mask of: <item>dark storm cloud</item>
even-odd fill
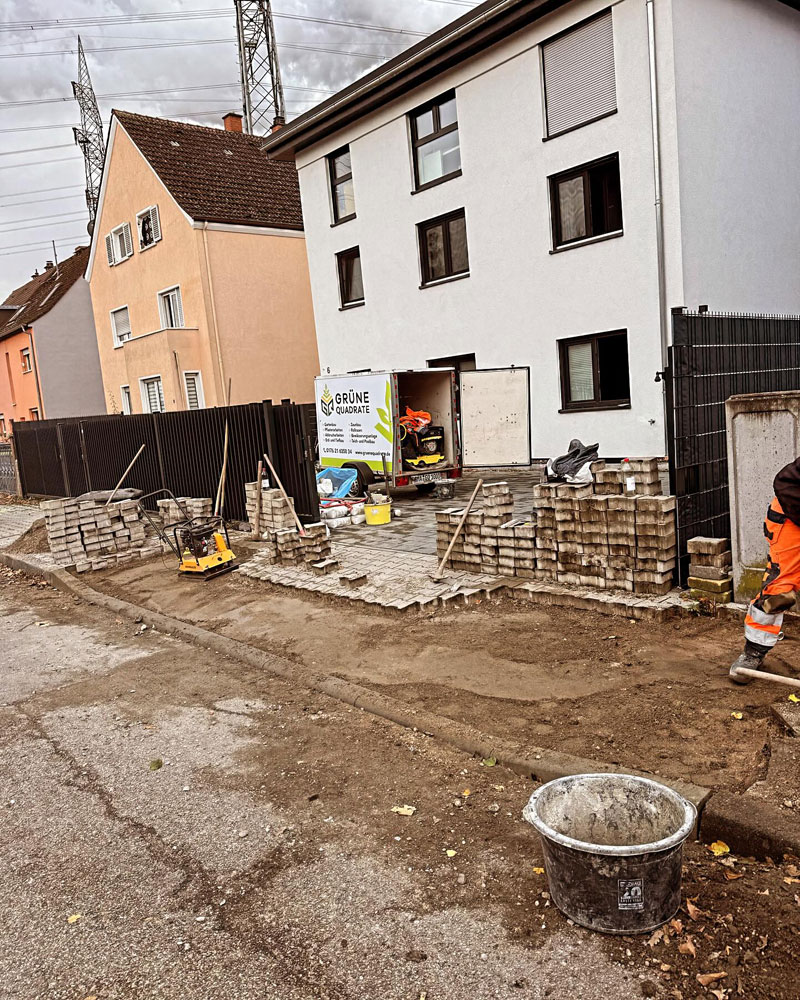
[[[68,126],[78,123],[77,105],[71,99],[70,81],[76,78],[76,54],[32,55],[75,48],[77,33],[81,33],[96,94],[100,95],[161,90],[166,93],[142,98],[99,98],[100,110],[106,125],[112,107],[217,125],[226,110],[240,108],[234,14],[231,0],[62,0],[57,6],[40,0],[4,0],[0,25],[51,18],[106,17],[137,13],[205,10],[226,13],[198,20],[10,31],[0,31],[0,104],[57,98],[59,102],[12,108],[0,106],[0,297],[27,278],[53,254],[42,246],[22,246],[56,239],[59,256],[68,255],[85,234],[83,161]],[[278,18],[276,23],[288,118],[298,114],[407,47],[420,40],[417,34],[401,35]],[[275,12],[383,25],[428,33],[465,12],[474,0],[460,4],[435,0],[275,0]],[[225,39],[221,43],[157,48],[148,47],[162,42]],[[348,50],[359,55],[293,49],[293,45]],[[127,51],[93,52],[89,50],[131,46]],[[175,89],[210,86],[214,88],[180,93]],[[2,58],[16,53],[32,53],[30,58]],[[66,146],[48,151],[36,147]]]

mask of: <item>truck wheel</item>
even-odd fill
[[[358,473],[358,477],[357,482],[360,495],[366,495],[368,488],[375,480],[375,476],[372,470],[366,462],[352,461],[343,464],[343,468],[355,469]]]

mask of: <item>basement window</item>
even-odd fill
[[[559,341],[562,399],[562,412],[574,410],[591,410],[630,407],[630,391],[627,332],[623,330],[596,334]]]
[[[550,188],[553,234],[553,245],[556,249],[590,239],[622,232],[621,196],[618,153],[605,158],[559,174],[550,178]]]

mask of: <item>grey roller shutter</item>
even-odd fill
[[[616,98],[612,12],[608,11],[543,45],[547,135],[551,136],[599,118],[616,110]]]

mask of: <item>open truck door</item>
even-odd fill
[[[464,467],[481,467],[531,465],[530,428],[530,369],[526,367],[460,371],[460,403],[463,450],[462,459]]]

